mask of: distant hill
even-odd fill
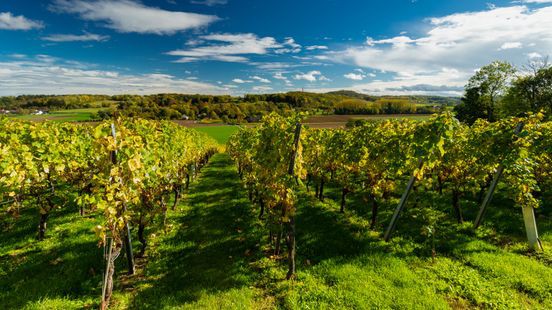
[[[360,99],[370,101],[375,101],[378,97],[364,94],[349,90],[341,90],[337,91],[327,92],[326,94],[342,96],[350,98]]]
[[[452,106],[460,103],[460,97],[431,96],[425,95],[415,95],[393,96],[376,96],[364,94],[349,90],[340,90],[326,93],[326,94],[333,95],[341,96],[350,98],[366,100],[367,101],[375,101],[379,99],[405,99],[417,104],[434,105],[443,105]]]

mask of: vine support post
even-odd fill
[[[538,249],[542,250],[542,245],[538,236],[536,221],[534,212],[534,208],[530,206],[522,207],[523,216],[529,247],[530,249],[534,250]]]
[[[483,217],[495,191],[499,181],[504,171],[504,167],[501,163],[494,175],[490,186],[488,190],[477,215],[476,219],[474,223],[474,228],[477,229],[481,224]],[[519,123],[514,130],[514,134],[517,135],[521,132],[524,126],[524,123]]]
[[[105,273],[102,289],[102,297],[100,309],[103,310],[107,309],[108,305],[108,301],[106,300],[106,296],[108,287],[109,275],[109,271],[111,267],[111,262],[112,252],[113,242],[111,238],[108,243],[108,248],[106,253],[104,253],[104,258],[107,258],[106,268]],[[106,256],[107,253],[107,257]]]
[[[498,182],[502,175],[504,170],[504,166],[500,165],[494,175],[490,186],[488,191],[487,192],[480,208],[477,215],[476,219],[474,223],[474,228],[476,228],[477,229],[480,225],[487,208],[491,200],[498,183]]]
[[[394,230],[395,230],[398,219],[405,205],[412,190],[416,180],[416,176],[413,174],[410,179],[398,205],[394,212],[393,216],[384,236],[384,240],[387,242],[389,241]],[[422,159],[419,159],[418,164],[418,168],[422,167],[423,163]]]
[[[123,233],[123,241],[127,259],[128,265],[128,274],[133,275],[135,272],[135,268],[133,252],[131,238],[131,234],[128,222],[125,220],[125,225]],[[111,152],[112,165],[117,165],[118,162],[117,157],[117,150]],[[116,145],[116,131],[115,124],[111,123],[111,132]],[[123,213],[126,213],[126,206],[127,205],[123,204]]]
[[[288,272],[285,279],[291,279],[295,274],[296,269],[295,258],[296,254],[295,217],[294,212],[290,217],[287,224],[287,238],[286,238],[288,250]],[[301,132],[302,128],[302,124],[298,122],[295,129],[293,149],[292,152],[288,170],[288,174],[293,177],[295,176],[295,166],[300,139]]]
[[[297,123],[296,125],[294,137],[294,147],[291,156],[291,158],[288,170],[288,174],[292,176],[294,176],[295,172],[295,164],[300,138],[301,131],[302,129],[302,125],[301,123]]]

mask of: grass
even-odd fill
[[[54,213],[49,222],[48,238],[42,242],[35,241],[38,218],[38,210],[23,213],[20,219],[14,223],[11,229],[2,228],[2,242],[0,247],[0,303],[4,309],[81,309],[95,303],[97,296],[101,293],[100,286],[102,278],[102,250],[97,247],[97,241],[92,229],[98,222],[93,218],[81,218],[76,208],[68,208]],[[2,220],[3,225],[12,221],[8,219]]]
[[[238,126],[228,125],[225,125],[221,126],[212,126],[198,127],[194,127],[195,130],[206,133],[212,137],[218,142],[221,144],[225,144],[227,142],[231,135],[235,133],[239,128]]]
[[[297,218],[297,280],[283,281],[286,271],[284,258],[270,257],[267,251],[267,231],[257,216],[258,208],[250,203],[227,154],[214,155],[175,212],[169,213],[167,234],[153,226],[147,231],[150,241],[146,257],[138,260],[137,276],[124,276],[124,258],[119,259],[118,273],[112,307],[116,309],[428,309],[460,309],[483,308],[512,309],[552,309],[552,260],[548,253],[532,254],[526,248],[521,213],[499,191],[493,201],[482,229],[475,232],[469,223],[460,225],[454,223],[449,206],[449,197],[415,192],[411,199],[421,201],[416,208],[409,204],[402,215],[393,239],[388,243],[381,241],[381,235],[396,205],[396,198],[381,206],[380,226],[373,232],[368,227],[370,208],[359,194],[350,194],[345,214],[338,213],[339,189],[328,185],[325,203],[314,199],[311,193],[300,191]],[[0,304],[7,309],[60,309],[97,308],[100,294],[103,265],[102,250],[97,247],[92,228],[97,221],[94,217],[80,218],[75,207],[57,211],[51,218],[47,240],[39,244],[33,240],[38,215],[32,212],[24,213],[16,223],[8,218],[2,218],[3,225],[0,254]],[[421,233],[425,220],[421,215],[430,207],[444,219],[436,227],[436,259],[432,260],[430,243]],[[552,245],[552,225],[549,203],[538,211],[539,230],[546,249]],[[463,203],[468,221],[475,217],[477,204],[466,198]],[[223,139],[221,132],[211,128],[210,134]]]
[[[66,110],[52,111],[47,114],[43,115],[19,115],[13,116],[13,118],[22,120],[39,121],[49,120],[56,121],[72,122],[77,121],[88,121],[93,120],[93,117],[101,110],[106,108],[84,108],[82,109],[74,109]]]

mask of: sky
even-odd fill
[[[320,92],[344,89],[375,95],[427,95],[460,96],[467,81],[478,68],[494,60],[508,61],[520,67],[529,62],[552,54],[552,0],[493,1],[451,0],[209,0],[0,0],[0,96],[30,94],[115,94],[190,93],[242,95],[248,93],[270,93],[302,90]]]

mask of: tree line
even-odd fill
[[[479,119],[485,119],[492,122],[511,116],[517,116],[529,112],[536,112],[543,111],[549,118],[552,111],[552,67],[546,58],[531,61],[519,69],[507,62],[501,61],[495,61],[483,67],[472,76],[465,87],[465,93],[460,104],[455,107],[456,116],[461,120],[470,124]]]
[[[220,120],[225,123],[258,121],[265,115],[275,112],[282,115],[288,115],[296,111],[317,114],[388,114],[435,113],[442,107],[457,102],[456,98],[413,96],[395,96],[379,97],[369,96],[347,91],[322,94],[303,92],[295,92],[268,94],[250,94],[240,97],[225,95],[214,96],[210,95],[168,94],[142,95],[116,95],[112,96],[98,95],[27,96],[9,97],[0,97],[0,109],[19,114],[26,114],[36,110],[60,110],[80,108],[103,108],[97,115],[97,119],[107,119],[116,115],[120,116],[139,117],[149,119],[203,119]]]

